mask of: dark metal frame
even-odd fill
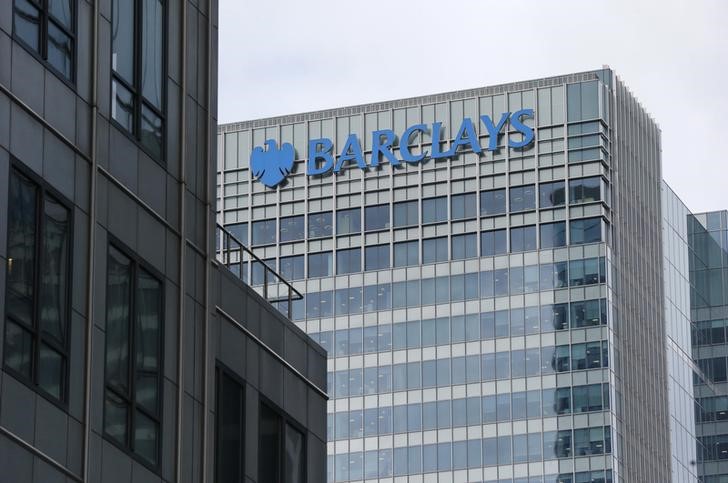
[[[242,406],[241,445],[244,454],[247,440],[245,438],[247,427],[245,416],[247,414],[245,410],[247,401],[246,402],[247,389],[245,380],[234,371],[218,360],[216,366],[216,387],[215,391],[216,397],[215,412],[215,452],[214,467],[215,481],[220,480],[218,459],[222,442],[220,425],[221,403],[222,399],[221,394],[221,390],[222,386],[221,382],[223,377],[227,377],[239,385],[242,393]],[[240,474],[245,476],[245,454],[240,458]]]
[[[31,334],[33,341],[31,375],[30,380],[24,375],[7,366],[5,359],[7,352],[7,335],[4,337],[3,360],[3,370],[66,411],[68,407],[68,393],[70,361],[70,340],[72,305],[72,278],[74,237],[73,239],[74,217],[73,205],[35,174],[11,158],[10,176],[21,176],[34,184],[37,190],[36,195],[36,217],[35,221],[36,239],[34,254],[35,260],[33,274],[33,288],[34,292],[33,303],[32,326],[28,328],[27,324],[12,317],[8,312],[6,302],[4,312],[5,320],[10,320]],[[66,208],[69,216],[68,251],[66,255],[68,270],[65,296],[66,302],[64,339],[61,345],[52,338],[44,336],[39,326],[39,320],[38,316],[40,273],[42,245],[42,237],[45,231],[45,225],[43,219],[43,202],[48,196]],[[63,377],[61,383],[61,393],[59,398],[43,390],[38,384],[38,371],[41,341],[63,356]],[[10,231],[8,226],[7,235],[7,242],[10,238]],[[6,272],[6,299],[8,289]],[[4,333],[7,334],[7,323],[5,323]],[[8,197],[8,210],[10,205]]]
[[[167,0],[161,0],[163,10],[162,17],[162,76],[161,89],[162,105],[159,109],[145,100],[141,90],[142,80],[141,76],[143,55],[142,47],[142,38],[143,14],[140,0],[112,0],[111,4],[112,14],[111,27],[113,31],[113,6],[115,2],[133,2],[134,14],[134,48],[133,55],[134,77],[132,85],[115,72],[112,66],[109,67],[111,71],[109,88],[110,106],[109,117],[112,124],[116,126],[132,140],[148,155],[155,161],[166,167],[166,156],[167,148],[166,144],[168,123],[165,115],[167,108],[166,92],[168,48],[168,4]],[[161,135],[162,139],[160,158],[153,155],[141,141],[142,111],[143,106],[153,112],[161,119],[162,125]],[[113,94],[113,85],[115,81],[131,93],[133,105],[132,117],[133,124],[131,133],[125,126],[115,120],[111,114],[115,100]],[[110,52],[113,52],[113,32],[112,30],[109,41]]]
[[[50,0],[28,0],[28,2],[34,5],[40,12],[39,17],[40,21],[39,34],[39,47],[37,50],[23,41],[15,32],[15,16],[19,14],[14,1],[13,10],[13,38],[58,77],[71,88],[75,88],[75,82],[77,75],[77,51],[78,47],[77,40],[77,15],[76,0],[70,0],[71,12],[71,29],[70,31],[65,27],[50,14],[48,6]],[[71,38],[72,43],[71,60],[71,78],[67,77],[53,66],[48,60],[48,27],[49,21],[55,26]]]
[[[106,257],[108,261],[109,254],[108,247],[112,247],[130,260],[131,264],[129,324],[129,346],[128,369],[129,378],[127,395],[107,382],[106,369],[106,343],[104,355],[103,434],[106,440],[110,442],[157,474],[161,471],[162,427],[164,356],[164,330],[166,313],[165,308],[166,294],[164,276],[148,264],[116,238],[109,234]],[[159,361],[157,389],[158,393],[156,415],[136,403],[135,398],[136,375],[137,371],[135,367],[135,335],[137,307],[136,294],[138,286],[138,276],[141,269],[160,283],[161,293],[160,305],[162,312],[160,320],[158,349]],[[153,464],[135,452],[133,436],[135,425],[134,421],[136,409],[157,423],[158,435],[156,451],[157,463]],[[106,416],[105,401],[107,390],[112,393],[126,404],[129,410],[127,422],[127,428],[126,440],[123,444],[106,433]],[[105,289],[108,289],[108,267],[105,279]]]
[[[279,447],[279,457],[278,466],[281,470],[278,476],[278,481],[270,482],[265,483],[283,483],[285,467],[285,446],[286,442],[285,437],[286,426],[289,425],[302,434],[304,442],[303,453],[303,483],[308,482],[308,460],[307,456],[309,431],[285,411],[261,393],[259,396],[259,420],[260,418],[260,408],[264,405],[278,415],[279,419],[279,432],[280,436]],[[258,459],[258,465],[260,468],[260,453]],[[260,431],[259,429],[258,442],[260,439]]]

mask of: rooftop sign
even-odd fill
[[[430,134],[433,139],[440,139],[443,126],[441,122],[435,122],[430,125],[418,124],[407,127],[398,139],[393,129],[385,129],[372,132],[372,149],[371,162],[367,164],[364,156],[360,139],[353,133],[348,136],[338,156],[334,153],[332,139],[322,138],[309,140],[308,147],[309,157],[306,164],[306,175],[311,176],[319,176],[332,172],[337,173],[348,163],[354,163],[362,170],[378,166],[381,159],[396,167],[403,163],[416,164],[428,159],[441,159],[455,156],[459,149],[469,149],[476,153],[498,150],[498,136],[509,120],[511,128],[523,134],[523,140],[517,141],[508,138],[507,142],[508,148],[523,148],[534,142],[534,129],[525,125],[522,120],[535,116],[533,109],[523,109],[512,113],[504,111],[497,122],[486,115],[480,116],[480,120],[487,131],[489,136],[488,147],[482,148],[478,139],[473,121],[469,118],[464,118],[448,150],[441,151],[440,143],[431,144],[431,152],[412,153],[409,144],[411,138],[417,133]],[[295,151],[291,143],[283,143],[279,148],[275,140],[265,140],[266,150],[259,146],[254,148],[250,160],[252,174],[264,185],[273,188],[283,181],[292,170],[295,158]],[[399,159],[396,154],[395,147],[399,148]]]

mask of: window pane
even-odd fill
[[[259,437],[258,448],[259,460],[258,477],[259,481],[275,482],[279,480],[280,470],[280,461],[279,450],[281,442],[280,427],[280,418],[274,411],[264,404],[260,404],[259,427]]]
[[[280,218],[280,241],[285,242],[295,240],[299,240],[304,238],[304,218],[303,214],[298,216]]]
[[[143,0],[142,25],[142,42],[141,91],[145,99],[158,109],[162,109],[162,83],[163,79],[162,74],[164,65],[163,58],[163,34],[164,30],[163,21],[163,6],[160,0]]]
[[[507,230],[502,229],[500,230],[495,230],[483,232],[481,234],[481,256],[491,256],[506,253],[507,251]]]
[[[332,252],[323,252],[321,253],[316,253],[308,255],[309,265],[309,277],[320,277],[329,276],[333,274]]]
[[[130,325],[131,261],[111,246],[109,248],[109,254],[107,268],[107,292],[106,296],[107,304],[106,339],[106,378],[107,384],[118,387],[124,393],[128,392],[129,374],[128,369]]]
[[[240,483],[243,477],[242,468],[242,463],[244,459],[244,432],[243,390],[241,386],[224,373],[220,373],[218,380],[218,412],[216,420],[216,476],[215,481],[221,483]]]
[[[337,211],[337,234],[339,235],[353,233],[359,233],[361,230],[361,211],[358,207],[354,209],[342,210]]]
[[[158,428],[157,423],[139,411],[136,410],[134,422],[135,427],[134,432],[134,452],[153,465],[157,465]]]
[[[353,248],[355,249],[338,250],[336,255],[337,259],[337,274],[344,274],[357,272],[361,271],[361,248]]]
[[[112,118],[130,133],[134,133],[134,106],[132,93],[116,81],[112,81]]]
[[[511,251],[515,252],[532,250],[536,249],[536,226],[527,226],[525,227],[511,228]]]
[[[156,159],[161,159],[163,151],[163,123],[161,118],[153,111],[145,105],[142,105],[141,132],[141,143],[148,150],[150,155]]]
[[[602,240],[601,232],[602,219],[597,217],[570,221],[570,244],[594,243]]]
[[[394,203],[393,207],[394,217],[394,227],[398,227],[414,225],[418,224],[419,220],[418,207],[418,201],[408,201],[406,202],[402,202]]]
[[[153,414],[157,413],[159,385],[160,349],[160,329],[162,321],[162,292],[160,282],[141,270],[138,282],[136,304],[136,322],[134,339],[135,343],[136,389],[136,402]]]
[[[374,246],[365,247],[365,270],[375,270],[389,268],[390,265],[389,260],[389,245],[378,245]]]
[[[565,202],[566,195],[565,190],[565,184],[562,180],[558,182],[546,183],[539,184],[540,201],[540,208],[546,208],[563,205]]]
[[[4,353],[5,364],[10,368],[28,378],[32,377],[33,339],[31,333],[9,320],[6,320],[6,328],[5,355]]]
[[[286,281],[305,279],[304,266],[304,255],[296,255],[298,256],[280,257],[280,274]]]
[[[22,41],[35,50],[39,51],[40,41],[39,43],[40,27],[40,11],[27,0],[15,0],[14,28],[14,32]]]
[[[114,0],[112,4],[112,69],[131,85],[134,81],[134,25],[136,25],[134,18],[134,2],[125,0]]]
[[[496,190],[485,191],[481,193],[481,203],[480,210],[482,215],[490,216],[491,215],[506,213],[506,189],[498,189]]]
[[[36,204],[37,194],[35,186],[23,176],[13,172],[9,184],[9,189],[7,275],[7,313],[30,326],[32,325],[36,235]]]
[[[389,205],[380,205],[376,206],[365,207],[365,225],[366,231],[380,230],[389,228],[390,224],[389,215]]]
[[[394,244],[394,267],[398,267],[416,265],[419,263],[418,254],[418,241],[410,241],[408,242],[400,242]]]
[[[68,79],[71,79],[73,74],[73,43],[71,38],[51,21],[48,21],[48,52],[47,50],[48,61],[51,65]]]
[[[528,185],[526,186],[514,187],[510,188],[510,211],[512,212],[530,210],[535,209],[535,185]]]
[[[108,390],[106,392],[104,416],[104,429],[107,435],[122,444],[126,444],[127,440],[128,424],[128,407],[124,401]]]
[[[308,228],[308,234],[309,238],[316,238],[330,236],[332,235],[332,212],[322,212],[309,215],[308,220],[309,225]]]
[[[566,226],[565,222],[557,222],[555,223],[549,223],[540,225],[541,248],[551,248],[565,246],[566,244]]]
[[[66,29],[70,30],[72,26],[72,11],[71,0],[49,0],[48,5],[49,11]]]
[[[305,480],[304,472],[305,464],[305,451],[304,438],[303,434],[296,430],[290,424],[286,424],[285,456],[284,483],[303,483]]]
[[[272,244],[276,242],[276,220],[273,219],[269,220],[253,221],[252,228],[252,244],[257,245]]]
[[[63,389],[65,368],[64,359],[62,355],[45,344],[41,343],[39,356],[38,377],[38,385],[49,394],[59,399],[63,396]]]
[[[448,242],[447,237],[440,237],[438,238],[427,239],[423,240],[422,254],[423,264],[433,263],[448,260]]]
[[[68,210],[60,204],[50,198],[45,198],[44,203],[44,228],[42,246],[40,274],[40,305],[38,309],[41,330],[52,336],[59,342],[64,344],[66,335],[66,329],[69,268],[69,235],[70,231]]]
[[[475,193],[470,193],[466,194],[454,195],[451,198],[451,219],[473,218],[477,215],[476,197]]]
[[[448,217],[447,208],[448,210],[447,201],[447,196],[432,198],[422,200],[422,223],[431,223],[447,221]]]

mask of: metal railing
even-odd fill
[[[290,321],[292,318],[292,309],[293,301],[302,300],[304,296],[278,273],[269,266],[231,233],[218,223],[216,229],[216,258],[218,262],[225,266],[242,281],[250,286],[271,304],[286,303],[286,315]]]

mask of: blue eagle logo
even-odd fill
[[[265,140],[266,150],[259,146],[255,147],[251,155],[250,162],[252,173],[259,181],[269,188],[273,188],[283,181],[291,171],[293,167],[295,156],[295,151],[293,147],[290,143],[284,143],[278,148],[276,140]]]

